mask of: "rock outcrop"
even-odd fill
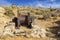
[[[32,25],[36,28],[32,28],[30,32],[29,30],[28,33],[26,30],[22,29],[15,29],[15,26],[13,22],[9,22],[11,23],[7,23],[9,24],[5,26],[2,32],[2,29],[0,35],[4,36],[8,35],[12,36],[16,35],[14,36],[22,36],[30,38],[31,37],[36,38],[40,38],[43,37],[41,38],[46,37],[45,33],[46,33],[45,29],[41,28],[38,28],[40,27],[36,25]]]

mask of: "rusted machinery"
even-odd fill
[[[27,13],[27,15],[21,15],[18,11],[17,18],[16,16],[13,20],[14,23],[15,21],[15,27],[19,29],[20,25],[25,25],[29,28],[32,28],[31,24],[34,20],[34,17],[30,17],[30,13]]]

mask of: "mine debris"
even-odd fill
[[[13,18],[12,20],[15,24],[15,28],[18,29],[19,29],[20,26],[23,25],[27,26],[27,28],[32,28],[31,24],[34,20],[34,18],[30,16],[30,13],[27,13],[27,15],[23,15],[18,12],[17,17]]]

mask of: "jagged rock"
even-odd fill
[[[30,38],[32,36],[30,34],[26,33],[25,37]]]
[[[26,32],[26,37],[30,38],[31,37],[30,33],[31,35],[31,31],[27,31],[29,32]]]
[[[10,28],[12,32],[13,31],[15,30],[15,23],[11,22],[7,23],[7,25],[3,28]]]
[[[34,32],[34,29],[31,33],[31,36],[34,37],[40,38],[39,33],[40,35],[40,31],[36,30]]]
[[[4,31],[3,36],[9,35],[10,36],[14,36],[13,32],[5,32]]]
[[[23,30],[16,29],[14,32],[15,32],[15,35],[19,35],[24,36],[26,35],[26,32]]]
[[[4,28],[4,32],[3,35],[7,35],[14,36],[14,33],[13,35],[15,28],[15,24],[12,22],[8,23]]]
[[[3,36],[9,35],[12,36],[16,35],[19,36],[24,36],[29,38],[30,37],[37,37],[35,38],[45,37],[45,29],[41,28],[37,25],[32,25],[33,27],[31,31],[27,31],[20,29],[15,29],[15,24],[12,22],[8,22],[7,25],[6,25],[1,33],[1,36],[3,33]]]
[[[4,34],[3,32],[4,37],[6,35],[14,36],[13,32],[15,31],[11,31],[13,30],[9,27],[5,27],[4,30]]]
[[[37,25],[33,25],[32,23],[32,28],[36,30],[39,30],[41,28]]]
[[[41,38],[42,37],[46,37],[45,33],[46,33],[45,29],[41,28],[40,31]]]
[[[46,34],[46,30],[42,28],[41,28],[37,25],[33,25],[32,23],[33,28],[32,28],[34,32],[31,33],[31,34],[34,38],[35,36],[39,38],[39,36],[42,37],[46,37],[45,32]]]

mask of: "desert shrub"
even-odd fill
[[[43,20],[45,18],[38,18],[38,20]]]
[[[57,17],[57,14],[53,13],[51,13],[51,17]]]
[[[32,13],[34,13],[34,10],[31,10]]]
[[[14,16],[14,12],[13,14],[12,10],[7,10],[5,14],[6,15],[10,17]]]
[[[37,15],[41,15],[42,14],[38,12],[34,13]]]
[[[43,19],[45,19],[45,20],[49,18],[50,18],[50,14],[47,13],[43,15]]]
[[[57,9],[54,9],[50,7],[50,11],[55,11]]]
[[[50,9],[50,11],[55,11],[57,9]]]
[[[53,20],[56,20],[57,18],[58,17],[54,17]]]

